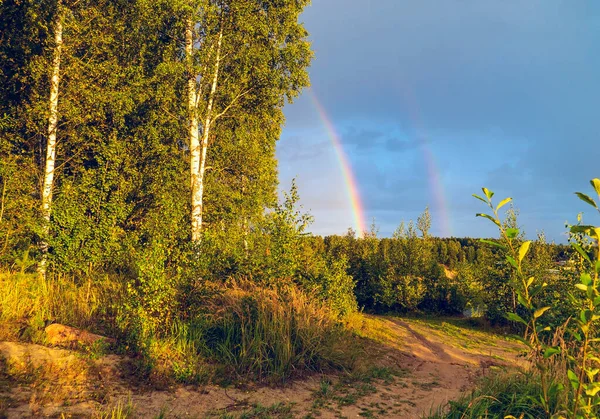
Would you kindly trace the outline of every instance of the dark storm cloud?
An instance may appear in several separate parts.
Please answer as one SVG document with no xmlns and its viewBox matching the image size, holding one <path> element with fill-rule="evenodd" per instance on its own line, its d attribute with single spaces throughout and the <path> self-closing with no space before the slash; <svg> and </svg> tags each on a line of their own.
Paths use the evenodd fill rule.
<svg viewBox="0 0 600 419">
<path fill-rule="evenodd" d="M 339 133 L 358 181 L 368 215 L 382 221 L 382 232 L 391 229 L 387 224 L 429 204 L 443 216 L 435 203 L 431 172 L 436 172 L 456 236 L 494 233 L 471 215 L 480 210 L 470 195 L 484 185 L 514 197 L 529 234 L 544 228 L 558 241 L 566 217 L 573 219 L 578 211 L 584 209 L 572 192 L 586 188 L 588 179 L 599 176 L 600 142 L 600 57 L 598 50 L 600 35 L 600 2 L 534 1 L 463 1 L 457 2 L 385 0 L 327 0 L 314 3 L 303 15 L 316 55 L 310 71 L 313 89 Z M 281 148 L 292 134 L 317 150 L 328 147 L 327 133 L 315 134 L 321 125 L 309 99 L 302 97 L 286 109 L 287 124 L 282 137 Z M 319 152 L 311 150 L 292 155 L 278 151 L 282 164 L 297 167 L 298 176 L 316 172 L 333 173 L 334 167 L 322 168 L 322 161 L 310 157 Z"/>
</svg>

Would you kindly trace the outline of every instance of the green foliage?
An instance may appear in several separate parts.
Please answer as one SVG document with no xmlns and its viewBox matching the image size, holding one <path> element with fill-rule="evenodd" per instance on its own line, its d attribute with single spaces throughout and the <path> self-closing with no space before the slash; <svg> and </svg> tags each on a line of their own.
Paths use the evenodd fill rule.
<svg viewBox="0 0 600 419">
<path fill-rule="evenodd" d="M 64 4 L 64 42 L 59 99 L 58 153 L 49 243 L 52 269 L 77 274 L 89 272 L 137 272 L 146 247 L 160 243 L 164 251 L 164 266 L 182 265 L 198 250 L 185 245 L 189 235 L 189 151 L 187 144 L 185 89 L 187 77 L 180 44 L 192 3 L 141 0 L 122 5 L 119 1 L 105 0 Z M 293 100 L 308 83 L 307 67 L 312 56 L 305 29 L 297 21 L 307 1 L 262 2 L 249 1 L 193 3 L 199 36 L 207 47 L 198 49 L 195 62 L 205 90 L 210 70 L 211 44 L 219 24 L 226 31 L 220 84 L 215 103 L 215 113 L 227 112 L 211 130 L 206 184 L 205 211 L 207 241 L 220 248 L 240 246 L 239 237 L 257 228 L 266 210 L 275 204 L 277 178 L 275 146 L 283 121 L 282 107 L 285 99 Z M 1 226 L 0 262 L 10 264 L 23 251 L 37 243 L 40 221 L 35 218 L 39 201 L 38 181 L 44 161 L 49 66 L 52 58 L 53 20 L 56 9 L 54 2 L 28 3 L 8 1 L 0 5 L 2 14 L 1 73 L 6 76 L 0 94 L 0 187 L 7 187 L 2 199 L 5 209 Z M 235 230 L 233 235 L 224 234 L 225 228 Z M 14 167 L 26 168 L 16 173 Z"/>
<path fill-rule="evenodd" d="M 600 323 L 600 286 L 598 281 L 600 270 L 600 228 L 581 224 L 581 217 L 578 217 L 578 224 L 570 227 L 570 238 L 579 258 L 576 268 L 579 274 L 579 281 L 566 296 L 571 304 L 569 316 L 562 327 L 557 327 L 548 316 L 554 308 L 543 295 L 549 284 L 542 278 L 537 279 L 548 270 L 535 271 L 548 266 L 548 256 L 541 251 L 528 271 L 524 260 L 532 248 L 531 241 L 518 241 L 518 230 L 515 226 L 506 227 L 511 221 L 502 223 L 497 212 L 500 206 L 493 208 L 491 192 L 484 188 L 487 200 L 476 196 L 490 207 L 493 215 L 477 214 L 493 221 L 499 228 L 501 237 L 505 243 L 505 256 L 515 274 L 511 283 L 521 312 L 507 312 L 507 318 L 525 327 L 523 340 L 531 349 L 530 357 L 540 384 L 538 400 L 547 417 L 567 412 L 567 417 L 578 418 L 596 418 L 600 411 L 600 386 L 596 377 L 600 369 L 600 353 L 598 345 L 597 328 Z M 565 387 L 560 381 L 549 380 L 547 373 L 550 363 L 560 356 L 565 361 L 559 374 L 567 377 L 570 385 Z M 554 400 L 555 394 L 568 391 L 568 399 L 556 408 Z M 582 193 L 577 193 L 578 197 L 599 211 L 594 199 Z M 596 190 L 600 182 L 597 178 L 590 182 Z M 557 335 L 562 335 L 562 345 L 556 342 Z"/>
<path fill-rule="evenodd" d="M 299 264 L 301 227 L 294 224 L 292 210 L 276 203 L 277 172 L 274 146 L 280 134 L 285 100 L 292 101 L 309 83 L 307 69 L 312 57 L 306 31 L 297 19 L 308 1 L 211 1 L 191 2 L 138 0 L 126 3 L 108 0 L 68 3 L 11 1 L 1 2 L 0 71 L 3 81 L 0 91 L 0 264 L 7 268 L 30 272 L 39 256 L 37 248 L 44 225 L 38 214 L 40 205 L 40 179 L 44 166 L 48 111 L 49 77 L 53 57 L 54 21 L 61 12 L 63 24 L 63 50 L 60 66 L 58 145 L 48 242 L 49 272 L 89 278 L 94 287 L 105 274 L 115 279 L 115 287 L 125 289 L 117 327 L 129 336 L 131 345 L 147 349 L 152 336 L 169 336 L 181 313 L 198 312 L 192 297 L 185 294 L 198 281 L 222 282 L 231 276 L 250 275 L 265 282 L 292 277 L 310 289 L 317 288 L 340 313 L 354 309 L 351 281 L 344 273 L 343 262 L 330 264 L 312 254 Z M 193 58 L 201 96 L 206 95 L 214 57 L 213 44 L 220 29 L 225 32 L 219 86 L 213 107 L 220 116 L 211 130 L 206 180 L 204 241 L 199 247 L 189 245 L 190 186 L 187 105 L 184 100 L 188 75 L 181 42 L 185 32 L 185 18 L 193 18 L 201 47 Z"/>
<path fill-rule="evenodd" d="M 429 216 L 427 208 L 417 222 L 401 223 L 392 238 L 377 238 L 375 226 L 364 238 L 357 238 L 351 233 L 344 236 L 328 236 L 322 241 L 315 239 L 311 245 L 319 253 L 326 253 L 331 260 L 347 260 L 348 265 L 346 271 L 355 281 L 355 292 L 358 304 L 366 310 L 381 312 L 389 311 L 458 314 L 468 308 L 479 313 L 486 309 L 492 318 L 496 303 L 497 279 L 502 278 L 497 268 L 491 261 L 496 255 L 474 239 L 444 239 L 432 237 L 428 233 L 430 226 Z M 503 314 L 497 317 L 505 320 Z"/>
<path fill-rule="evenodd" d="M 455 401 L 451 401 L 438 412 L 430 415 L 428 419 L 461 419 L 466 418 L 489 419 L 522 418 L 535 419 L 550 418 L 544 405 L 540 403 L 539 395 L 542 390 L 538 377 L 534 374 L 525 372 L 510 373 L 502 372 L 485 377 L 478 385 L 476 390 Z M 559 404 L 565 400 L 561 393 L 557 392 L 552 394 L 549 411 L 558 411 Z"/>
<path fill-rule="evenodd" d="M 255 280 L 272 285 L 283 279 L 291 280 L 328 303 L 331 308 L 341 315 L 347 314 L 357 309 L 354 293 L 354 284 L 351 276 L 346 273 L 347 261 L 345 257 L 336 258 L 326 253 L 322 239 L 310 235 L 305 231 L 312 221 L 312 216 L 302 212 L 299 206 L 299 195 L 294 181 L 289 193 L 284 193 L 284 201 L 274 207 L 273 211 L 267 214 L 256 233 L 248 236 L 249 246 L 243 266 L 242 275 L 251 275 Z"/>
</svg>

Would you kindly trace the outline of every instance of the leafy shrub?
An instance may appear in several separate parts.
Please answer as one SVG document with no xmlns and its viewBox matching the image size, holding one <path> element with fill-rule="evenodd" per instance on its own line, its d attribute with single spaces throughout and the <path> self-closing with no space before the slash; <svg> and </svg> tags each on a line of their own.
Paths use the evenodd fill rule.
<svg viewBox="0 0 600 419">
<path fill-rule="evenodd" d="M 568 398 L 560 407 L 560 417 L 564 417 L 563 412 L 570 418 L 596 418 L 600 411 L 600 383 L 597 378 L 600 371 L 600 350 L 597 332 L 600 321 L 600 227 L 583 224 L 580 215 L 577 224 L 569 229 L 570 241 L 579 258 L 574 267 L 580 279 L 566 295 L 573 308 L 570 315 L 562 327 L 557 327 L 549 314 L 553 309 L 544 296 L 548 284 L 545 280 L 545 271 L 537 272 L 526 265 L 526 256 L 531 252 L 532 242 L 519 240 L 520 229 L 508 225 L 499 218 L 498 210 L 513 199 L 508 197 L 495 206 L 492 201 L 494 193 L 486 188 L 482 188 L 485 197 L 473 195 L 490 208 L 491 214 L 476 214 L 491 221 L 498 227 L 501 237 L 500 242 L 486 240 L 487 243 L 501 250 L 513 273 L 510 284 L 519 304 L 506 314 L 507 318 L 524 327 L 523 342 L 529 346 L 534 374 L 540 385 L 537 398 L 547 417 L 558 412 L 553 404 L 554 394 L 568 392 Z M 567 377 L 569 382 L 567 386 L 548 377 L 549 366 L 555 364 L 559 356 L 566 361 L 558 374 Z M 594 198 L 577 191 L 579 198 L 596 209 L 600 214 L 600 209 Z M 592 179 L 590 183 L 600 199 L 600 179 Z M 556 341 L 557 335 L 561 335 L 560 344 Z"/>
</svg>

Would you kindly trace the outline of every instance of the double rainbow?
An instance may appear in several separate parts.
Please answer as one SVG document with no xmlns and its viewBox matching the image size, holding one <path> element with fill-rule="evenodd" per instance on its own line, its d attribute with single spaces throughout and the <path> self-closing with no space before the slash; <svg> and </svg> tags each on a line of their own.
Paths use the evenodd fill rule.
<svg viewBox="0 0 600 419">
<path fill-rule="evenodd" d="M 332 121 L 325 109 L 318 99 L 312 88 L 309 93 L 314 106 L 326 130 L 335 152 L 344 181 L 346 190 L 354 221 L 354 227 L 358 237 L 362 237 L 366 231 L 366 219 L 364 207 L 360 197 L 359 189 L 350 163 L 342 145 L 340 137 L 336 130 Z M 442 184 L 434 155 L 427 138 L 420 133 L 416 133 L 427 170 L 429 187 L 434 201 L 434 212 L 441 220 L 441 232 L 443 236 L 451 237 L 450 219 Z M 416 102 L 410 92 L 405 90 L 404 98 L 413 105 L 408 107 L 411 111 L 410 118 L 414 126 L 422 126 Z"/>
</svg>

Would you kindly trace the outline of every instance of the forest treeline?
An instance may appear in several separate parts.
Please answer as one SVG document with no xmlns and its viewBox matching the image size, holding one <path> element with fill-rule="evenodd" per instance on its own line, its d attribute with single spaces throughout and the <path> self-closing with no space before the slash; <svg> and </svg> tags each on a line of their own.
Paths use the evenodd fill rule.
<svg viewBox="0 0 600 419">
<path fill-rule="evenodd" d="M 346 272 L 353 280 L 358 307 L 370 312 L 423 313 L 442 315 L 458 315 L 465 314 L 485 318 L 493 324 L 507 325 L 506 313 L 517 309 L 518 304 L 511 284 L 514 279 L 511 271 L 511 267 L 497 248 L 479 239 L 469 238 L 438 238 L 430 235 L 431 218 L 427 208 L 415 222 L 401 223 L 391 237 L 377 237 L 377 228 L 374 224 L 362 238 L 357 238 L 353 230 L 344 236 L 309 237 L 311 249 L 346 263 Z M 548 243 L 542 232 L 533 243 L 531 252 L 524 263 L 528 272 L 540 275 L 549 285 L 548 300 L 562 296 L 574 279 L 568 272 L 568 265 L 574 254 L 569 246 Z M 511 207 L 507 212 L 506 225 L 517 225 L 517 211 Z M 557 322 L 564 321 L 561 311 L 556 309 Z M 562 303 L 558 301 L 553 304 L 559 307 Z"/>
</svg>

